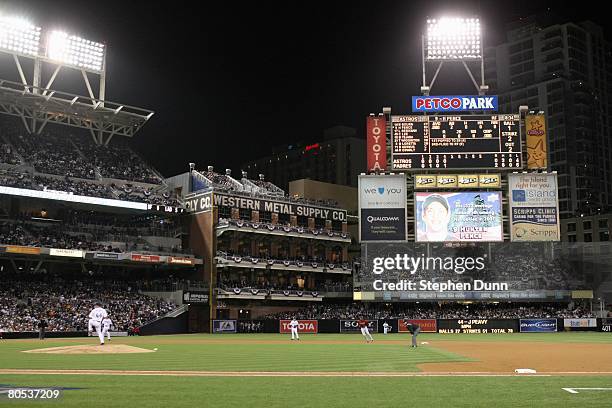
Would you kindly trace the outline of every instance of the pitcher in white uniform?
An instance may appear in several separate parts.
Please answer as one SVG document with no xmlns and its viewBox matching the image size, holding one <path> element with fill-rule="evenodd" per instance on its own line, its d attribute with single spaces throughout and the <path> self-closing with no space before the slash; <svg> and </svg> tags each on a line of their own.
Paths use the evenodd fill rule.
<svg viewBox="0 0 612 408">
<path fill-rule="evenodd" d="M 89 317 L 88 331 L 91 333 L 94 328 L 100 340 L 100 344 L 104 346 L 104 337 L 102 331 L 102 320 L 108 316 L 106 310 L 102 308 L 100 303 L 98 302 L 94 304 L 94 309 L 90 312 Z"/>
</svg>

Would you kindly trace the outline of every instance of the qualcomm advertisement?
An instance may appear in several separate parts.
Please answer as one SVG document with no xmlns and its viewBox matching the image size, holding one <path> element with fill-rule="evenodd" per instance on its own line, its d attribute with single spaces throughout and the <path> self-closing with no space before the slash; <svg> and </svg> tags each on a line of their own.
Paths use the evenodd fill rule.
<svg viewBox="0 0 612 408">
<path fill-rule="evenodd" d="M 364 242 L 371 241 L 406 241 L 406 178 L 404 174 L 395 175 L 360 175 L 358 179 L 359 189 L 359 219 L 360 241 Z"/>
<path fill-rule="evenodd" d="M 437 193 L 423 192 L 416 192 L 416 242 L 496 242 L 503 241 L 501 202 L 501 192 L 471 191 L 473 192 L 441 192 Z"/>
<path fill-rule="evenodd" d="M 487 110 L 494 111 L 498 110 L 498 96 L 476 96 L 454 95 L 446 95 L 442 96 L 412 96 L 412 112 L 428 112 L 432 111 L 439 112 L 447 112 L 470 111 L 476 110 L 480 111 Z"/>
<path fill-rule="evenodd" d="M 520 332 L 557 332 L 557 319 L 551 318 L 549 319 L 520 319 Z"/>
<path fill-rule="evenodd" d="M 508 175 L 511 236 L 511 241 L 560 241 L 558 201 L 557 174 L 515 173 Z"/>
</svg>

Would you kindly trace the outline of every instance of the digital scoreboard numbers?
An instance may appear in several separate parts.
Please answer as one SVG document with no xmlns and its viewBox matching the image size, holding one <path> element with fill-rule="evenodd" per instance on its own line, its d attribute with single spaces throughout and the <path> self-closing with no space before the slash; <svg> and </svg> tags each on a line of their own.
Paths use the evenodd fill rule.
<svg viewBox="0 0 612 408">
<path fill-rule="evenodd" d="M 396 170 L 451 169 L 522 169 L 522 159 L 520 125 L 520 118 L 517 113 L 507 115 L 451 115 L 429 116 L 406 115 L 392 116 L 392 167 Z"/>
<path fill-rule="evenodd" d="M 446 334 L 506 334 L 519 332 L 518 324 L 516 319 L 440 319 L 438 322 L 438 332 Z"/>
</svg>

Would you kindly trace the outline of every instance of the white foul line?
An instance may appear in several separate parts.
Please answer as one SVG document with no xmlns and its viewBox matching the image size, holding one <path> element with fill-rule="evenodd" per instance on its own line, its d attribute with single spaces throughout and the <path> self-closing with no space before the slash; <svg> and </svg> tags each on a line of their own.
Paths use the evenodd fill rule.
<svg viewBox="0 0 612 408">
<path fill-rule="evenodd" d="M 589 390 L 596 391 L 612 391 L 612 388 L 561 388 L 564 390 L 570 393 L 574 394 L 578 394 L 580 392 L 576 390 L 581 390 L 585 391 Z"/>
</svg>

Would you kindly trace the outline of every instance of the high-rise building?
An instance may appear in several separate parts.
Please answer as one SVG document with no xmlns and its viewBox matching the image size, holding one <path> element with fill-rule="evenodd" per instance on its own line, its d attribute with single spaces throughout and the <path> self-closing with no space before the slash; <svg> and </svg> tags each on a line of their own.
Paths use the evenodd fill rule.
<svg viewBox="0 0 612 408">
<path fill-rule="evenodd" d="M 542 111 L 547 115 L 548 134 L 549 170 L 558 172 L 560 214 L 562 218 L 605 212 L 612 204 L 612 150 L 610 137 L 612 93 L 612 56 L 610 44 L 604 39 L 602 28 L 591 22 L 571 23 L 554 23 L 555 17 L 549 16 L 532 16 L 507 26 L 506 42 L 485 49 L 485 76 L 491 94 L 499 94 L 500 112 L 518 112 L 519 106 L 526 105 L 531 110 Z"/>
<path fill-rule="evenodd" d="M 342 126 L 335 126 L 324 131 L 324 137 L 322 141 L 310 144 L 300 143 L 273 148 L 271 155 L 243 164 L 241 169 L 253 177 L 259 174 L 263 174 L 267 180 L 288 191 L 289 181 L 301 179 L 309 179 L 336 184 L 357 187 L 357 175 L 365 170 L 365 140 L 356 136 L 356 132 L 354 128 Z"/>
</svg>

